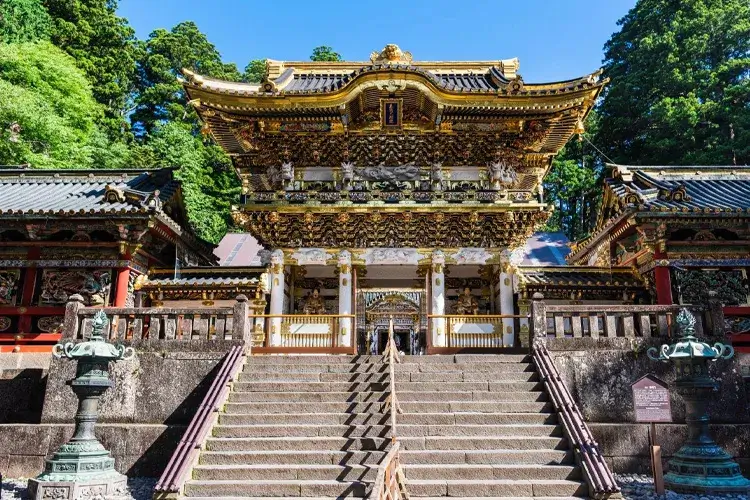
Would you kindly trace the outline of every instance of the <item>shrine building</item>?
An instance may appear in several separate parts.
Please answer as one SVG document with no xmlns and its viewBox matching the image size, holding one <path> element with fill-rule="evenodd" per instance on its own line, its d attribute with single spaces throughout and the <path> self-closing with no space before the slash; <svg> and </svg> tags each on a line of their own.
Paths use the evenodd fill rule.
<svg viewBox="0 0 750 500">
<path fill-rule="evenodd" d="M 568 81 L 545 84 L 526 83 L 518 73 L 519 60 L 421 62 L 392 44 L 363 62 L 294 62 L 268 61 L 266 78 L 259 84 L 227 82 L 185 71 L 185 90 L 209 134 L 225 149 L 243 183 L 241 202 L 234 214 L 236 224 L 269 250 L 264 257 L 269 267 L 267 336 L 255 352 L 301 347 L 380 352 L 376 334 L 395 313 L 399 340 L 409 353 L 446 352 L 461 349 L 528 345 L 528 284 L 541 274 L 532 269 L 527 280 L 520 271 L 524 242 L 547 221 L 550 211 L 541 185 L 555 155 L 574 134 L 583 133 L 583 123 L 605 83 L 598 72 Z M 614 301 L 631 300 L 634 295 L 617 293 Z M 626 271 L 633 287 L 640 287 L 630 271 Z M 606 287 L 609 275 L 594 279 Z"/>
</svg>

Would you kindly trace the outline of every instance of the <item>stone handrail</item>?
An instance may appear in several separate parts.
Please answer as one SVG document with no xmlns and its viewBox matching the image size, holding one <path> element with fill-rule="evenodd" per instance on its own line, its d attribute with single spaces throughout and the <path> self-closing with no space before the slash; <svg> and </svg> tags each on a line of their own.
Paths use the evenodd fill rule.
<svg viewBox="0 0 750 500">
<path fill-rule="evenodd" d="M 155 487 L 153 497 L 155 499 L 177 498 L 181 493 L 189 472 L 195 462 L 198 452 L 215 421 L 217 413 L 228 397 L 230 384 L 236 377 L 244 361 L 242 346 L 235 346 L 229 352 L 219 366 L 218 372 L 196 412 Z"/>
<path fill-rule="evenodd" d="M 566 437 L 574 449 L 576 461 L 582 468 L 588 485 L 590 498 L 612 498 L 619 497 L 620 488 L 600 451 L 598 445 L 585 422 L 580 411 L 555 365 L 545 346 L 538 342 L 532 349 L 532 359 L 537 368 L 562 424 Z"/>
<path fill-rule="evenodd" d="M 199 340 L 245 340 L 247 345 L 251 345 L 252 328 L 248 316 L 249 305 L 247 297 L 240 295 L 233 307 L 199 308 L 169 308 L 163 307 L 147 308 L 85 307 L 81 295 L 72 295 L 67 303 L 62 338 L 72 340 L 84 340 L 91 335 L 93 316 L 102 309 L 112 320 L 103 333 L 106 340 L 178 340 L 182 341 Z"/>
<path fill-rule="evenodd" d="M 536 293 L 531 304 L 531 320 L 534 339 L 559 338 L 648 338 L 653 337 L 668 338 L 673 336 L 674 318 L 681 308 L 688 308 L 696 316 L 696 333 L 700 335 L 713 336 L 724 336 L 724 320 L 721 305 L 716 300 L 710 300 L 708 306 L 692 305 L 608 305 L 552 304 L 544 303 L 542 294 Z"/>
</svg>

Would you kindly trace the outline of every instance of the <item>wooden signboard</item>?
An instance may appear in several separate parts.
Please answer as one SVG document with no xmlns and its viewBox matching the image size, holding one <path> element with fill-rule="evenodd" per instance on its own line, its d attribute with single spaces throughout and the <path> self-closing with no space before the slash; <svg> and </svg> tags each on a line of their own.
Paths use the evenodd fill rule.
<svg viewBox="0 0 750 500">
<path fill-rule="evenodd" d="M 672 422 L 669 388 L 665 382 L 651 375 L 646 375 L 631 385 L 635 410 L 636 422 L 643 422 L 650 423 L 650 453 L 656 494 L 662 495 L 665 493 L 661 455 L 661 450 L 656 440 L 656 422 Z"/>
</svg>

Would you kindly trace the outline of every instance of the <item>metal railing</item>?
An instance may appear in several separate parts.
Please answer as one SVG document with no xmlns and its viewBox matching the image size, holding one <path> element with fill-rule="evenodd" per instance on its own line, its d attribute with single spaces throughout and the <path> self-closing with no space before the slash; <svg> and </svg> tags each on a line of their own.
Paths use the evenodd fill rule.
<svg viewBox="0 0 750 500">
<path fill-rule="evenodd" d="M 532 358 L 540 374 L 563 426 L 566 437 L 573 447 L 577 464 L 582 468 L 588 485 L 591 498 L 604 498 L 619 493 L 620 489 L 616 482 L 599 449 L 598 445 L 585 422 L 566 385 L 555 366 L 551 357 L 545 346 L 540 344 L 535 344 L 532 349 Z"/>
<path fill-rule="evenodd" d="M 399 355 L 395 344 L 393 318 L 391 318 L 389 326 L 389 338 L 383 357 L 389 368 L 389 395 L 385 403 L 385 407 L 390 413 L 390 424 L 391 448 L 380 465 L 373 488 L 370 494 L 370 499 L 385 500 L 395 500 L 404 499 L 408 500 L 409 496 L 406 486 L 406 479 L 400 461 L 400 444 L 397 431 L 397 413 L 403 413 L 396 394 L 395 375 L 395 363 L 400 363 Z"/>
<path fill-rule="evenodd" d="M 242 346 L 235 346 L 230 350 L 221 363 L 218 372 L 196 412 L 155 487 L 153 497 L 155 499 L 177 498 L 181 493 L 190 472 L 195 463 L 202 444 L 215 422 L 217 414 L 227 398 L 230 388 L 230 382 L 234 380 L 243 363 L 244 359 Z"/>
</svg>

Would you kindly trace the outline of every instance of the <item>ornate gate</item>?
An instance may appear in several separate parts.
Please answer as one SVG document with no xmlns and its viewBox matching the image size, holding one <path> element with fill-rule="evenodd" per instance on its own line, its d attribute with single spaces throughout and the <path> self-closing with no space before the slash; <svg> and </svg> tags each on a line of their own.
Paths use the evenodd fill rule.
<svg viewBox="0 0 750 500">
<path fill-rule="evenodd" d="M 427 317 L 424 291 L 420 289 L 390 289 L 384 290 L 366 289 L 358 291 L 357 310 L 357 324 L 359 325 L 357 334 L 358 350 L 359 354 L 380 354 L 384 347 L 390 318 L 394 319 L 394 334 L 399 345 L 399 350 L 411 354 L 423 354 L 426 346 L 426 337 Z"/>
</svg>

